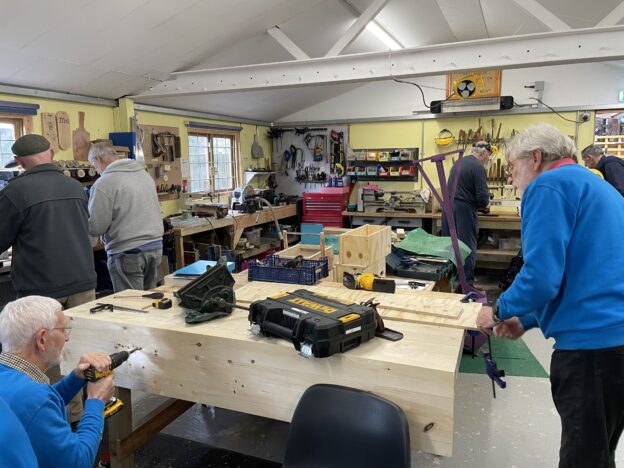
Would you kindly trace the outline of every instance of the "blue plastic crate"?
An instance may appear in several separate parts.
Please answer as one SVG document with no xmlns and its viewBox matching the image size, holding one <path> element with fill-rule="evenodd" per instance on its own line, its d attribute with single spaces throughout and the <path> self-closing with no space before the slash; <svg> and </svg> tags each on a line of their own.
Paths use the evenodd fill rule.
<svg viewBox="0 0 624 468">
<path fill-rule="evenodd" d="M 248 270 L 248 281 L 262 281 L 309 285 L 313 285 L 322 278 L 327 277 L 329 273 L 328 262 L 328 258 L 324 257 L 319 260 L 303 260 L 302 265 L 298 268 L 287 268 L 283 266 L 293 259 L 289 258 L 280 258 L 279 256 L 273 255 L 262 261 L 257 261 L 250 263 Z"/>
</svg>

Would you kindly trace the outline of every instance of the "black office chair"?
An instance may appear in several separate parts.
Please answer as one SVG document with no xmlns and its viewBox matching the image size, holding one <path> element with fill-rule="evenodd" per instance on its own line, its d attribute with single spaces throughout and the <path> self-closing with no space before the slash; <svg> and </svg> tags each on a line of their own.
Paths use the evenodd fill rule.
<svg viewBox="0 0 624 468">
<path fill-rule="evenodd" d="M 283 468 L 374 468 L 387 467 L 398 468 L 410 468 L 410 445 L 409 430 L 406 418 L 402 410 L 394 403 L 369 392 L 341 386 L 324 384 L 310 386 L 303 394 L 295 410 L 291 423 L 284 460 Z"/>
</svg>

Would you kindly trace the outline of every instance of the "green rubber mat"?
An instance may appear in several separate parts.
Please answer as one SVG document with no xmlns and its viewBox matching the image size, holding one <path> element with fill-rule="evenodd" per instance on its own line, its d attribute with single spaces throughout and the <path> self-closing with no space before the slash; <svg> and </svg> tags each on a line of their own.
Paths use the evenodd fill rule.
<svg viewBox="0 0 624 468">
<path fill-rule="evenodd" d="M 493 357 L 497 364 L 498 369 L 503 369 L 508 376 L 516 376 L 548 378 L 548 374 L 521 338 L 515 341 L 496 337 L 491 337 L 491 341 L 493 350 Z M 483 351 L 487 352 L 487 343 L 476 353 L 474 360 L 469 353 L 463 353 L 460 365 L 460 372 L 467 373 L 486 374 L 485 364 L 482 356 Z"/>
</svg>

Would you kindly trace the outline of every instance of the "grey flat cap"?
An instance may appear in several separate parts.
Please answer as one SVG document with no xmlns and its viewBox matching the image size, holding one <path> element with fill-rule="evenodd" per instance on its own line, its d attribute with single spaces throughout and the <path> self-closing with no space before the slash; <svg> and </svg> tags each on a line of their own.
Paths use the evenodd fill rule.
<svg viewBox="0 0 624 468">
<path fill-rule="evenodd" d="M 49 141 L 43 136 L 35 134 L 28 134 L 17 139 L 11 148 L 12 152 L 17 156 L 23 157 L 41 153 L 48 150 L 50 147 Z"/>
</svg>

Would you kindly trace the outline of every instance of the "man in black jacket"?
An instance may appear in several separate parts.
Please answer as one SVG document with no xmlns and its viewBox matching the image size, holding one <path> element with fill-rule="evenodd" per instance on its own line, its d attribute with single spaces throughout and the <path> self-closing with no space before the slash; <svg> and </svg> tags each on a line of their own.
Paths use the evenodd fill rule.
<svg viewBox="0 0 624 468">
<path fill-rule="evenodd" d="M 493 153 L 493 148 L 488 142 L 480 141 L 473 145 L 472 153 L 462 158 L 456 194 L 453 203 L 453 214 L 459 239 L 471 249 L 471 253 L 464 262 L 464 268 L 467 282 L 472 285 L 474 281 L 474 274 L 479 226 L 478 219 L 478 211 L 488 211 L 490 196 L 487 184 L 487 179 L 485 167 L 488 163 Z M 449 193 L 452 193 L 457 175 L 459 161 L 454 164 L 451 170 L 448 182 Z M 442 219 L 442 236 L 449 236 L 450 232 L 446 218 L 443 214 Z"/>
<path fill-rule="evenodd" d="M 80 183 L 64 175 L 52 162 L 54 155 L 49 143 L 43 136 L 31 134 L 20 138 L 11 146 L 17 163 L 26 171 L 10 181 L 0 193 L 0 211 L 2 218 L 0 225 L 0 253 L 13 246 L 11 277 L 18 297 L 37 295 L 50 297 L 57 300 L 67 309 L 95 299 L 96 276 L 88 228 L 87 197 Z M 76 422 L 80 418 L 82 403 L 77 401 L 71 406 L 72 422 Z M 52 381 L 60 380 L 60 369 L 56 365 L 48 375 Z"/>
<path fill-rule="evenodd" d="M 602 173 L 605 180 L 615 188 L 620 194 L 624 195 L 624 160 L 615 156 L 605 156 L 603 147 L 595 144 L 591 144 L 582 150 L 582 156 L 586 167 L 596 169 Z"/>
</svg>

